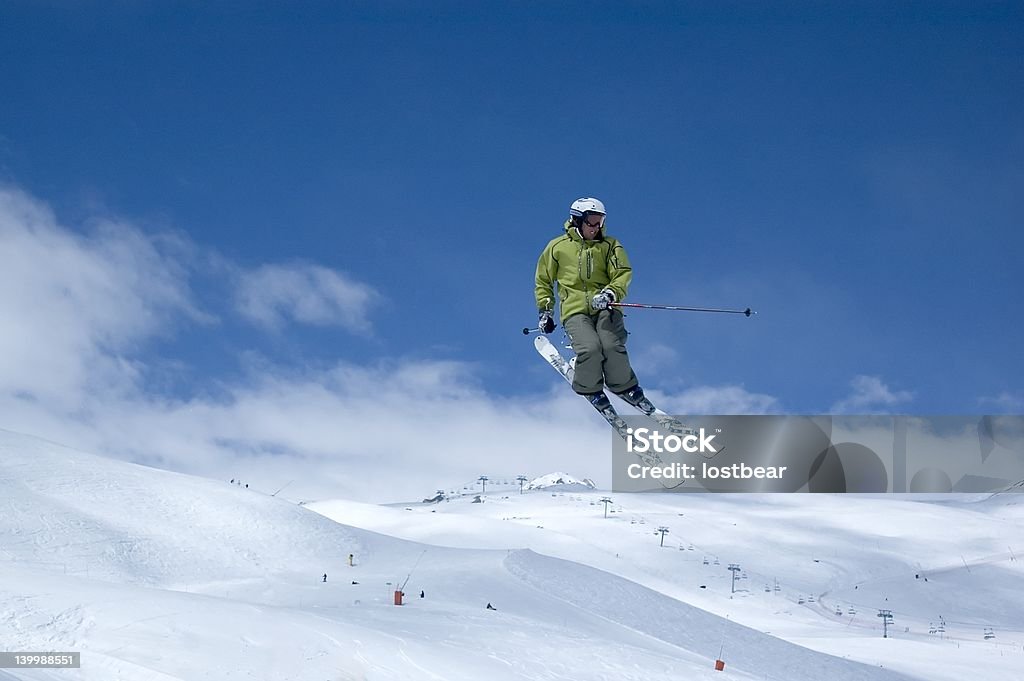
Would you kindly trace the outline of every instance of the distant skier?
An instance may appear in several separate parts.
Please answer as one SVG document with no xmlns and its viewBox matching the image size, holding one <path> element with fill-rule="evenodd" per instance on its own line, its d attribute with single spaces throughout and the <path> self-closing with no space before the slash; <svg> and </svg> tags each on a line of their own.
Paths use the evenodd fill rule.
<svg viewBox="0 0 1024 681">
<path fill-rule="evenodd" d="M 496 612 L 496 609 L 489 601 L 486 606 L 486 609 L 489 610 L 495 610 Z"/>
<path fill-rule="evenodd" d="M 327 575 L 328 574 L 324 573 L 323 578 L 323 583 L 326 583 L 327 581 Z"/>
<path fill-rule="evenodd" d="M 549 242 L 538 259 L 535 280 L 535 297 L 539 312 L 539 328 L 545 335 L 554 331 L 555 285 L 560 303 L 560 319 L 570 339 L 576 360 L 573 390 L 586 398 L 599 412 L 612 407 L 604 391 L 605 386 L 627 402 L 647 413 L 655 409 L 646 398 L 631 367 L 625 346 L 627 335 L 621 310 L 610 305 L 624 300 L 632 278 L 632 270 L 626 252 L 619 241 L 605 234 L 605 206 L 599 199 L 581 198 L 571 203 L 569 216 L 564 225 L 565 233 Z"/>
<path fill-rule="evenodd" d="M 421 599 L 425 598 L 425 591 L 423 590 L 422 589 L 420 593 L 420 597 Z"/>
</svg>

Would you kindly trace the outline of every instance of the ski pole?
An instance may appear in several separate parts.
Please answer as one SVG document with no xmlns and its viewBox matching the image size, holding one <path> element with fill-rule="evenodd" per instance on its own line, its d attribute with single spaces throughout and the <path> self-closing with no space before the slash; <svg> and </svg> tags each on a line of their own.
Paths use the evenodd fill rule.
<svg viewBox="0 0 1024 681">
<path fill-rule="evenodd" d="M 522 330 L 523 335 L 527 335 L 531 333 L 534 333 L 539 332 L 542 330 L 538 327 L 532 328 L 525 328 L 525 326 Z"/>
<path fill-rule="evenodd" d="M 609 306 L 616 307 L 669 310 L 719 313 L 736 314 L 742 314 L 749 318 L 753 314 L 757 314 L 748 307 L 744 310 L 709 308 L 687 307 L 678 306 L 656 305 L 636 303 L 610 303 Z"/>
</svg>

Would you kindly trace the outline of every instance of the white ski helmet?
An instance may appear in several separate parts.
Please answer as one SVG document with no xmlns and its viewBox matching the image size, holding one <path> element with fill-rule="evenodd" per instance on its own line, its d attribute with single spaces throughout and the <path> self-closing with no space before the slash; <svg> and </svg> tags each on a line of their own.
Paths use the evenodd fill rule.
<svg viewBox="0 0 1024 681">
<path fill-rule="evenodd" d="M 570 215 L 574 217 L 582 217 L 585 212 L 598 213 L 602 215 L 606 214 L 605 206 L 599 199 L 588 197 L 576 199 L 570 206 Z"/>
</svg>

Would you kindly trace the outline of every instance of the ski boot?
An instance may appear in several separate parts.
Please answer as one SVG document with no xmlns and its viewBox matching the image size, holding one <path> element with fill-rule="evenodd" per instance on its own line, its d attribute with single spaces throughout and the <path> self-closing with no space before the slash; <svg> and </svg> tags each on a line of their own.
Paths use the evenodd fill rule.
<svg viewBox="0 0 1024 681">
<path fill-rule="evenodd" d="M 650 416 L 655 413 L 656 408 L 654 404 L 645 396 L 642 388 L 638 384 L 632 388 L 620 393 L 616 393 L 620 398 L 646 415 Z"/>
<path fill-rule="evenodd" d="M 581 394 L 600 413 L 605 414 L 610 412 L 615 413 L 614 408 L 604 391 L 590 394 Z"/>
</svg>

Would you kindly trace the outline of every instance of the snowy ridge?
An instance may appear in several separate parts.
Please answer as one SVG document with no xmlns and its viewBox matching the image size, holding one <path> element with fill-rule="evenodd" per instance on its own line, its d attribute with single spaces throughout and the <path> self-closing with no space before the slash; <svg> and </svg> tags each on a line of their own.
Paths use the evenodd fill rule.
<svg viewBox="0 0 1024 681">
<path fill-rule="evenodd" d="M 570 489 L 582 489 L 591 490 L 596 489 L 595 483 L 589 479 L 579 479 L 566 473 L 558 472 L 554 472 L 536 478 L 530 481 L 525 488 L 531 490 L 546 489 L 556 487 Z"/>
</svg>

